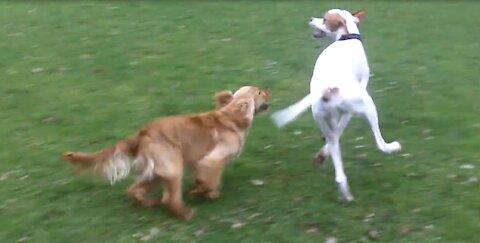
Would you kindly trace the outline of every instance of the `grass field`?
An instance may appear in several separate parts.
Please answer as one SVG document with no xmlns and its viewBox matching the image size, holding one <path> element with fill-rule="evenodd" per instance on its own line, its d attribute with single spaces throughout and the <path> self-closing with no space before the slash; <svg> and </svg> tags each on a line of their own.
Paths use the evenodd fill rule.
<svg viewBox="0 0 480 243">
<path fill-rule="evenodd" d="M 373 240 L 380 242 L 477 242 L 480 238 L 479 142 L 480 114 L 478 81 L 480 60 L 479 4 L 474 1 L 428 2 L 358 1 L 328 3 L 321 1 L 172 1 L 156 2 L 152 1 L 30 2 L 2 1 L 0 5 L 0 142 L 0 242 L 136 242 L 323 242 L 332 236 L 341 242 L 357 242 Z M 187 202 L 198 210 L 197 220 L 182 223 L 171 217 L 162 208 L 144 209 L 132 205 L 124 193 L 134 176 L 112 187 L 98 178 L 75 177 L 68 165 L 58 159 L 65 150 L 93 151 L 105 147 L 134 132 L 144 123 L 160 116 L 203 111 L 213 108 L 213 92 L 245 85 L 255 85 L 271 88 L 273 95 L 272 110 L 283 108 L 306 94 L 314 61 L 328 42 L 313 41 L 307 20 L 333 7 L 370 10 L 362 31 L 373 74 L 369 89 L 378 107 L 383 133 L 387 140 L 399 139 L 405 149 L 400 154 L 386 155 L 376 150 L 369 128 L 361 119 L 354 119 L 347 130 L 342 142 L 346 170 L 356 202 L 346 205 L 338 202 L 332 164 L 327 163 L 320 169 L 313 167 L 312 157 L 322 144 L 310 113 L 283 130 L 276 129 L 267 114 L 257 118 L 242 156 L 226 171 L 221 200 L 211 202 L 186 197 Z M 251 180 L 261 180 L 265 184 L 254 186 Z"/>
</svg>

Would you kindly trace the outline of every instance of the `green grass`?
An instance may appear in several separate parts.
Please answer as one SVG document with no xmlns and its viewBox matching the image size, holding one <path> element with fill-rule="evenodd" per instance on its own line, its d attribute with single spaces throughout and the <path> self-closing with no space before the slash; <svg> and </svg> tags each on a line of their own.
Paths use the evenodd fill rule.
<svg viewBox="0 0 480 243">
<path fill-rule="evenodd" d="M 330 3 L 319 1 L 198 1 L 138 1 L 46 2 L 6 1 L 0 3 L 0 142 L 0 242 L 15 242 L 20 239 L 32 242 L 136 242 L 154 228 L 160 231 L 149 240 L 159 242 L 321 242 L 332 236 L 343 242 L 367 241 L 367 231 L 379 231 L 378 242 L 478 242 L 480 225 L 479 153 L 478 146 L 480 100 L 478 93 L 480 34 L 478 30 L 480 5 L 474 1 L 429 2 L 357 1 Z M 306 94 L 315 58 L 328 43 L 313 41 L 307 21 L 333 6 L 351 9 L 367 8 L 370 14 L 361 28 L 372 71 L 369 89 L 379 109 L 382 130 L 387 140 L 399 139 L 405 149 L 400 154 L 384 155 L 376 150 L 369 128 L 361 119 L 353 119 L 342 141 L 346 170 L 356 202 L 346 205 L 338 203 L 332 165 L 328 162 L 320 170 L 313 167 L 311 159 L 322 144 L 310 114 L 283 130 L 276 129 L 267 115 L 258 117 L 242 155 L 225 173 L 222 199 L 212 202 L 186 198 L 187 202 L 199 211 L 198 218 L 191 222 L 179 222 L 168 215 L 162 208 L 144 209 L 132 205 L 125 195 L 126 188 L 135 178 L 130 178 L 113 187 L 96 178 L 74 176 L 69 166 L 58 159 L 65 150 L 95 151 L 132 133 L 144 123 L 160 116 L 209 110 L 213 107 L 213 92 L 248 84 L 271 88 L 273 95 L 273 110 L 283 108 Z M 252 186 L 252 179 L 264 180 L 264 186 Z M 461 169 L 464 164 L 474 165 L 474 169 Z M 244 227 L 232 228 L 234 223 L 244 223 Z M 404 227 L 410 227 L 412 232 L 402 233 Z"/>
</svg>

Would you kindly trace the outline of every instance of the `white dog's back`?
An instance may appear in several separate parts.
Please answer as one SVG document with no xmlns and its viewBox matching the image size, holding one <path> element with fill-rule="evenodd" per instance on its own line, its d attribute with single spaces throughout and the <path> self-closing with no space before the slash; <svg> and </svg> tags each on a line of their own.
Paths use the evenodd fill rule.
<svg viewBox="0 0 480 243">
<path fill-rule="evenodd" d="M 276 112 L 271 116 L 278 127 L 282 127 L 295 120 L 307 110 L 314 103 L 319 102 L 329 89 L 337 89 L 338 93 L 334 96 L 338 98 L 331 101 L 329 105 L 332 109 L 336 104 L 341 109 L 347 109 L 350 107 L 344 105 L 344 101 L 355 99 L 360 95 L 358 91 L 366 88 L 366 84 L 361 83 L 362 77 L 368 76 L 369 69 L 368 64 L 363 47 L 361 43 L 334 42 L 323 51 L 317 59 L 310 83 L 310 94 L 306 96 L 297 102 L 282 110 Z"/>
</svg>

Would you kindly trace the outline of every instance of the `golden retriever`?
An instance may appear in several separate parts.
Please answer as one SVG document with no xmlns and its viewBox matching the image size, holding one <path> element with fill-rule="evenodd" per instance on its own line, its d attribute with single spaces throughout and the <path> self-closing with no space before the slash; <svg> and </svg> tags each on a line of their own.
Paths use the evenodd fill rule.
<svg viewBox="0 0 480 243">
<path fill-rule="evenodd" d="M 79 169 L 90 170 L 107 178 L 111 184 L 126 177 L 129 173 L 131 167 L 135 168 L 140 176 L 136 182 L 128 189 L 128 195 L 145 208 L 163 204 L 177 217 L 184 220 L 189 220 L 195 217 L 195 211 L 185 206 L 182 197 L 182 181 L 185 167 L 192 168 L 195 179 L 195 187 L 190 193 L 194 196 L 216 199 L 220 196 L 220 191 L 223 168 L 226 164 L 239 156 L 242 151 L 248 133 L 253 123 L 254 115 L 267 109 L 270 92 L 251 86 L 243 86 L 234 93 L 230 91 L 223 91 L 216 94 L 216 109 L 212 111 L 193 115 L 181 115 L 162 118 L 145 125 L 137 134 L 119 142 L 114 146 L 92 154 L 68 152 L 63 155 L 63 159 L 69 162 Z M 146 195 L 162 183 L 164 186 L 162 198 L 148 198 Z"/>
</svg>

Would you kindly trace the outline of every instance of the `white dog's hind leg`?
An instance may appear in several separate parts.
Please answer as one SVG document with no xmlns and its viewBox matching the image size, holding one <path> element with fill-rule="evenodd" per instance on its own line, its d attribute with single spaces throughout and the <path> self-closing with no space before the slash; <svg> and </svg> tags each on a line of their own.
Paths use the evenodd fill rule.
<svg viewBox="0 0 480 243">
<path fill-rule="evenodd" d="M 319 125 L 322 131 L 325 136 L 327 143 L 323 149 L 328 149 L 328 152 L 332 158 L 334 166 L 335 172 L 335 179 L 338 185 L 340 193 L 340 199 L 349 202 L 354 200 L 353 196 L 350 192 L 347 176 L 345 175 L 341 153 L 338 133 L 337 122 L 327 120 L 323 119 L 323 121 L 319 121 Z"/>
<path fill-rule="evenodd" d="M 396 152 L 401 150 L 401 146 L 399 142 L 395 141 L 391 143 L 386 143 L 380 131 L 379 127 L 377 110 L 375 105 L 371 97 L 367 93 L 363 98 L 363 102 L 364 108 L 362 112 L 366 118 L 370 125 L 376 141 L 377 147 L 383 152 L 387 153 L 391 153 Z"/>
<path fill-rule="evenodd" d="M 338 124 L 339 137 L 341 137 L 344 131 L 352 117 L 352 114 L 348 113 L 345 113 L 347 114 L 342 115 Z"/>
<path fill-rule="evenodd" d="M 368 72 L 364 74 L 365 75 L 361 78 L 360 82 L 361 86 L 365 89 L 367 88 L 369 82 L 369 78 L 374 76 L 373 74 L 369 74 L 369 70 Z"/>
<path fill-rule="evenodd" d="M 326 159 L 327 159 L 330 154 L 330 153 L 329 149 L 328 144 L 325 144 L 317 153 L 314 158 L 314 162 L 318 165 L 322 165 Z"/>
<path fill-rule="evenodd" d="M 330 155 L 328 144 L 325 144 L 319 151 L 315 156 L 314 160 L 317 164 L 321 165 Z M 340 119 L 337 126 L 338 131 L 338 137 L 341 137 L 344 131 L 352 117 L 353 116 L 349 113 L 345 114 L 343 114 Z"/>
</svg>

